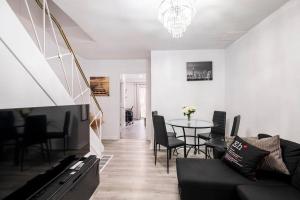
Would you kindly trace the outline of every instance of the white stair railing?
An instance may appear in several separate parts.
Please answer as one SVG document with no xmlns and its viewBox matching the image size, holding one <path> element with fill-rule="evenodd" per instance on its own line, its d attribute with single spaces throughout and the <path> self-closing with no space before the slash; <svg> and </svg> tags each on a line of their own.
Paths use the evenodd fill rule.
<svg viewBox="0 0 300 200">
<path fill-rule="evenodd" d="M 57 74 L 65 88 L 73 99 L 75 104 L 90 104 L 90 127 L 95 133 L 100 143 L 101 153 L 103 150 L 103 146 L 101 142 L 101 127 L 103 120 L 103 112 L 97 99 L 91 91 L 90 85 L 73 50 L 62 27 L 58 21 L 49 10 L 48 0 L 35 0 L 37 6 L 41 9 L 42 15 L 41 23 L 43 28 L 37 26 L 36 20 L 33 16 L 32 9 L 33 4 L 29 4 L 28 2 L 33 0 L 24 0 L 32 28 L 34 33 L 32 36 L 41 52 L 54 71 L 58 72 Z M 54 55 L 48 55 L 47 48 L 47 42 L 53 42 L 54 40 L 55 51 Z M 61 41 L 65 44 L 66 48 L 62 47 L 59 41 Z M 54 38 L 46 38 L 51 34 Z"/>
</svg>

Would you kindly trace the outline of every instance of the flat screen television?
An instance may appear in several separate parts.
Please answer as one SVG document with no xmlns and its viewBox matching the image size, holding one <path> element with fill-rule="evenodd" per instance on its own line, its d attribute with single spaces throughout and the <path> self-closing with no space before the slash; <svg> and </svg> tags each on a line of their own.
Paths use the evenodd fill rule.
<svg viewBox="0 0 300 200">
<path fill-rule="evenodd" d="M 89 152 L 89 109 L 88 105 L 69 105 L 67 106 L 39 107 L 27 108 L 17 108 L 0 110 L 0 199 L 2 199 L 20 188 L 33 178 L 57 165 L 59 162 L 72 156 L 79 158 L 85 155 Z"/>
</svg>

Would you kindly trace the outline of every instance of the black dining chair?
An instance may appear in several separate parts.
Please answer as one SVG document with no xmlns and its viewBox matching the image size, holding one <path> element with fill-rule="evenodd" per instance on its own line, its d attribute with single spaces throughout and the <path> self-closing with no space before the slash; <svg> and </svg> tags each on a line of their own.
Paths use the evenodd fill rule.
<svg viewBox="0 0 300 200">
<path fill-rule="evenodd" d="M 214 111 L 213 118 L 213 122 L 214 126 L 211 128 L 211 132 L 205 133 L 201 133 L 197 134 L 198 143 L 198 147 L 200 147 L 200 139 L 207 141 L 211 139 L 211 138 L 224 137 L 225 137 L 226 118 L 226 112 L 222 111 Z"/>
<path fill-rule="evenodd" d="M 206 158 L 208 157 L 207 152 L 208 152 L 207 149 L 209 148 L 213 149 L 213 152 L 214 158 L 221 158 L 224 154 L 227 148 L 225 137 L 214 137 L 216 138 L 212 138 L 205 143 L 205 150 Z M 230 136 L 232 136 L 233 137 L 238 135 L 238 133 L 240 122 L 241 117 L 242 116 L 238 115 L 234 117 L 234 121 L 232 127 Z"/>
<path fill-rule="evenodd" d="M 15 118 L 12 111 L 3 111 L 1 112 L 0 113 L 0 135 L 1 141 L 12 139 L 16 139 L 17 135 L 17 131 L 15 125 L 14 126 L 15 120 Z"/>
<path fill-rule="evenodd" d="M 26 117 L 25 122 L 24 129 L 24 133 L 21 140 L 20 144 L 21 148 L 21 163 L 20 161 L 21 167 L 21 171 L 23 171 L 23 167 L 25 152 L 28 152 L 28 148 L 36 145 L 40 145 L 41 150 L 43 155 L 44 155 L 44 150 L 45 150 L 48 158 L 49 164 L 51 164 L 50 157 L 50 152 L 47 140 L 46 132 L 47 128 L 47 120 L 46 115 L 37 115 L 35 116 L 30 116 Z M 46 148 L 46 149 L 44 149 L 44 144 Z"/>
<path fill-rule="evenodd" d="M 241 116 L 239 115 L 235 116 L 234 119 L 233 124 L 230 136 L 237 136 L 238 134 L 239 127 L 240 123 Z"/>
<path fill-rule="evenodd" d="M 125 110 L 125 116 L 126 126 L 133 124 L 133 105 L 132 107 Z"/>
<path fill-rule="evenodd" d="M 174 129 L 174 127 L 172 127 L 173 131 L 174 132 L 167 132 L 168 137 L 176 137 L 176 133 Z M 158 115 L 158 111 L 152 111 L 152 118 L 154 115 Z M 154 136 L 154 146 L 155 144 L 155 134 Z M 159 146 L 159 151 L 160 149 L 160 144 Z"/>
<path fill-rule="evenodd" d="M 62 130 L 63 131 L 53 132 L 47 132 L 47 137 L 49 141 L 50 149 L 52 149 L 51 139 L 63 139 L 63 145 L 64 155 L 66 150 L 67 144 L 67 139 L 69 132 L 70 122 L 71 112 L 69 111 L 68 110 L 65 114 L 64 124 Z"/>
<path fill-rule="evenodd" d="M 155 156 L 155 147 L 156 147 L 156 140 L 155 140 L 155 134 L 154 134 L 154 138 L 153 138 L 153 152 L 154 152 L 154 156 Z M 158 115 L 158 111 L 152 111 L 152 119 L 153 119 L 153 116 Z M 160 150 L 160 145 L 159 145 L 159 150 Z M 154 121 L 152 120 L 152 121 Z M 154 125 L 154 124 L 153 125 Z"/>
<path fill-rule="evenodd" d="M 12 111 L 1 111 L 0 114 L 0 160 L 3 153 L 3 151 L 4 147 L 9 146 L 13 146 L 14 148 L 14 163 L 17 164 L 18 162 L 18 150 L 19 146 L 18 139 L 17 129 L 15 125 L 15 119 L 14 115 Z"/>
<path fill-rule="evenodd" d="M 185 141 L 180 140 L 175 137 L 168 137 L 167 132 L 165 121 L 163 116 L 158 115 L 154 115 L 153 118 L 154 131 L 155 139 L 154 151 L 155 153 L 155 164 L 156 166 L 157 156 L 157 145 L 161 145 L 167 148 L 167 173 L 169 173 L 169 159 L 171 159 L 171 155 L 172 149 L 179 147 L 184 147 L 184 157 L 186 157 L 186 145 Z"/>
<path fill-rule="evenodd" d="M 167 133 L 168 137 L 176 137 L 176 133 L 173 127 L 172 126 L 173 132 L 168 131 Z M 152 111 L 152 118 L 154 115 L 158 115 L 158 111 Z"/>
<path fill-rule="evenodd" d="M 201 139 L 205 140 L 209 140 L 212 136 L 216 136 L 220 135 L 221 136 L 225 136 L 226 117 L 226 112 L 222 111 L 214 111 L 213 118 L 214 127 L 211 128 L 211 132 L 205 133 L 201 133 L 197 134 L 198 139 L 198 143 L 199 145 L 199 140 Z"/>
</svg>

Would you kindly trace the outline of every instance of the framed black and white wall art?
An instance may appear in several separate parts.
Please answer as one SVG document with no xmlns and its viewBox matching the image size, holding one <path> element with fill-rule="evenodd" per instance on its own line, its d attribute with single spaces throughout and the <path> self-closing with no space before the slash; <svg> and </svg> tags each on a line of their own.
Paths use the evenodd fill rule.
<svg viewBox="0 0 300 200">
<path fill-rule="evenodd" d="M 213 62 L 211 61 L 207 61 L 205 62 L 187 62 L 187 81 L 209 81 L 213 80 Z"/>
</svg>

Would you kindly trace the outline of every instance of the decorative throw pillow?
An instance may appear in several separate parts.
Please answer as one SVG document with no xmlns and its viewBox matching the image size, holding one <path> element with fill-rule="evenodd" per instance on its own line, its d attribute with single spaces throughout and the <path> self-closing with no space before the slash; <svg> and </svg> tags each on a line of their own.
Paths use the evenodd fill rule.
<svg viewBox="0 0 300 200">
<path fill-rule="evenodd" d="M 223 161 L 228 165 L 235 169 L 242 174 L 249 178 L 254 179 L 255 179 L 255 172 L 259 163 L 265 156 L 269 154 L 269 152 L 258 148 L 241 139 L 240 137 L 236 136 L 232 144 L 231 145 L 228 149 L 224 157 L 223 156 Z"/>
<path fill-rule="evenodd" d="M 228 149 L 230 146 L 233 142 L 236 136 L 229 136 L 231 137 L 226 137 L 225 139 L 227 147 Z M 244 141 L 248 142 L 250 140 L 256 140 L 259 138 L 255 137 L 241 137 Z"/>
<path fill-rule="evenodd" d="M 290 174 L 282 158 L 282 153 L 280 145 L 280 138 L 277 134 L 277 136 L 254 140 L 245 140 L 249 143 L 263 150 L 269 151 L 270 153 L 268 156 L 264 157 L 258 168 L 263 170 L 270 171 L 276 171 L 288 175 Z"/>
</svg>

